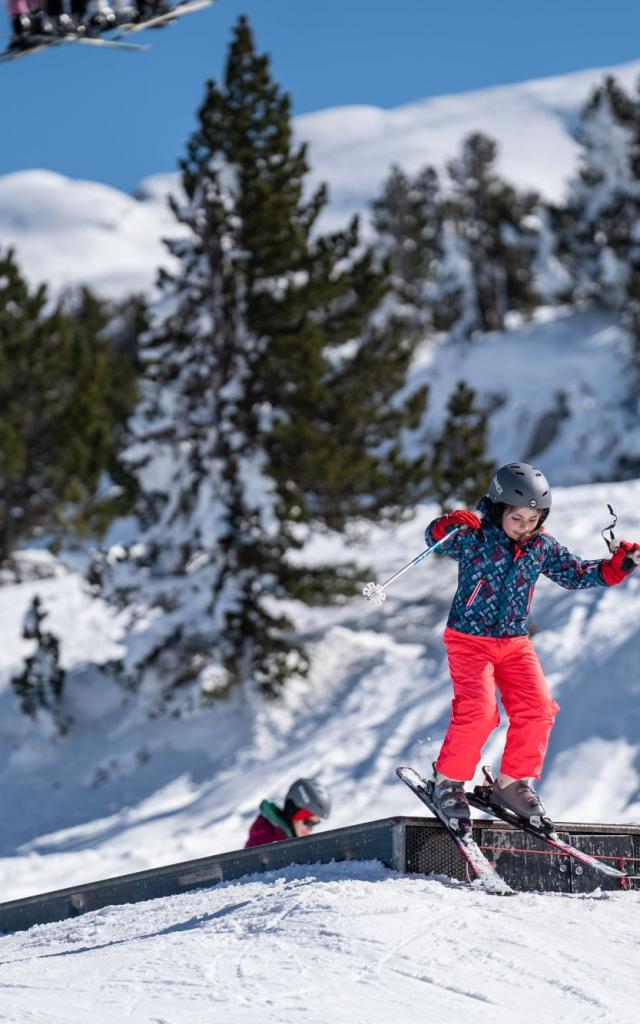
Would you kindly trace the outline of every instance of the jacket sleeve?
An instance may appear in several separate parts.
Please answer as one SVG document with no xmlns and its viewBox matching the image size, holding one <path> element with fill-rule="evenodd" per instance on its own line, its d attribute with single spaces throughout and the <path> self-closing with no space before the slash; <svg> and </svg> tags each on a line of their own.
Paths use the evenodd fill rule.
<svg viewBox="0 0 640 1024">
<path fill-rule="evenodd" d="M 461 558 L 464 536 L 469 534 L 467 530 L 457 530 L 451 538 L 443 541 L 436 550 L 436 554 L 439 553 L 446 555 L 457 561 Z M 435 525 L 442 517 L 437 517 L 425 528 L 425 541 L 427 546 L 430 547 L 437 542 L 432 532 Z M 451 530 L 455 529 L 455 524 L 451 524 Z"/>
<path fill-rule="evenodd" d="M 566 589 L 573 590 L 608 586 L 601 574 L 600 569 L 603 560 L 584 560 L 573 554 L 552 537 L 548 537 L 548 551 L 544 562 L 541 568 L 541 572 L 550 579 Z"/>
</svg>

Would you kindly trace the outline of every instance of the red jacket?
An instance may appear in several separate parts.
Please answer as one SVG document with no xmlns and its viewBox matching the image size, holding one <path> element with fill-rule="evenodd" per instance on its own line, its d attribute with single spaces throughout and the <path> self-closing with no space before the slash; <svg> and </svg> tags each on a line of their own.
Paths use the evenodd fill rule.
<svg viewBox="0 0 640 1024">
<path fill-rule="evenodd" d="M 260 804 L 260 813 L 251 826 L 248 839 L 246 843 L 245 848 L 286 840 L 293 837 L 294 833 L 280 813 L 275 804 L 265 800 Z"/>
</svg>

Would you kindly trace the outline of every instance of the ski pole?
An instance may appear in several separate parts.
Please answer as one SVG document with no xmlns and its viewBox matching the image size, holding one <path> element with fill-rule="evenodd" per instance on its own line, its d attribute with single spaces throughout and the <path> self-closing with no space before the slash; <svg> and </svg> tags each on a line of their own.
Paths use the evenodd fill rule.
<svg viewBox="0 0 640 1024">
<path fill-rule="evenodd" d="M 365 585 L 362 592 L 363 597 L 367 600 L 371 601 L 375 604 L 382 604 L 386 597 L 385 590 L 393 581 L 397 579 L 412 567 L 417 565 L 421 562 L 444 542 L 449 539 L 463 527 L 457 526 L 438 541 L 428 548 L 423 551 L 398 571 L 382 584 L 378 584 L 374 582 L 370 582 Z"/>
</svg>

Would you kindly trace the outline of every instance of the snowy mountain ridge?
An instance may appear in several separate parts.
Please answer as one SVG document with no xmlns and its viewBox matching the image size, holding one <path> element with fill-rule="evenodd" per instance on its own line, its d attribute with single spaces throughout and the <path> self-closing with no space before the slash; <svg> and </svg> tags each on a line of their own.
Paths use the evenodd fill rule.
<svg viewBox="0 0 640 1024">
<path fill-rule="evenodd" d="M 331 200 L 321 225 L 325 230 L 342 227 L 353 212 L 365 213 L 394 162 L 412 174 L 429 162 L 440 169 L 456 154 L 464 137 L 477 129 L 493 136 L 499 145 L 498 171 L 518 186 L 536 189 L 548 200 L 560 200 L 569 177 L 576 171 L 579 148 L 572 135 L 581 107 L 606 74 L 614 74 L 624 87 L 631 90 L 640 72 L 640 60 L 612 68 L 601 68 L 512 85 L 495 87 L 453 96 L 431 98 L 389 110 L 363 106 L 337 108 L 299 117 L 295 123 L 300 139 L 308 142 L 311 167 L 310 183 L 328 182 Z M 26 274 L 33 283 L 50 282 L 55 290 L 82 282 L 111 297 L 152 288 L 157 267 L 168 259 L 160 239 L 178 235 L 179 227 L 166 205 L 167 194 L 177 189 L 178 177 L 174 173 L 154 175 L 141 182 L 132 197 L 105 184 L 73 180 L 47 170 L 30 169 L 0 177 L 0 246 L 13 245 Z"/>
</svg>

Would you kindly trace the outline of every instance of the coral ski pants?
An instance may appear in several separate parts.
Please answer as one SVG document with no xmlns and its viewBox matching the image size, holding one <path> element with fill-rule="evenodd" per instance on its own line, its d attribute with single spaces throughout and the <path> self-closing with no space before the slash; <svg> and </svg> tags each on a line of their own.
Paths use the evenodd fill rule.
<svg viewBox="0 0 640 1024">
<path fill-rule="evenodd" d="M 514 778 L 539 778 L 558 705 L 551 697 L 539 661 L 528 636 L 501 638 L 482 637 L 462 633 L 448 627 L 444 634 L 454 693 L 450 723 L 436 765 L 437 770 L 449 778 L 465 781 L 472 779 L 479 761 L 484 743 L 500 721 L 495 692 L 497 688 L 510 721 L 500 771 Z"/>
</svg>

